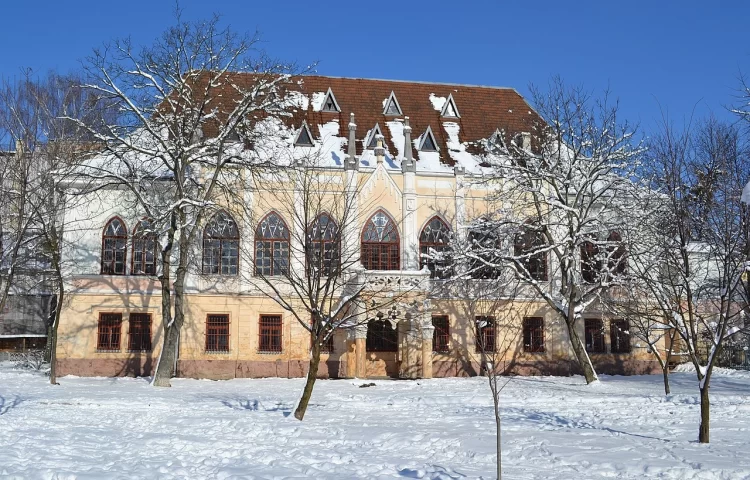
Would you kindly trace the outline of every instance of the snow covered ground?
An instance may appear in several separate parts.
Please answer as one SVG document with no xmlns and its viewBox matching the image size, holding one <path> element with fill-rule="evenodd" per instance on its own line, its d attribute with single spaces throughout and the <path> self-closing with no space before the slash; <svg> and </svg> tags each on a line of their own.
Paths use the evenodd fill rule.
<svg viewBox="0 0 750 480">
<path fill-rule="evenodd" d="M 490 393 L 484 378 L 415 381 L 374 381 L 375 387 L 359 388 L 365 381 L 339 380 L 318 381 L 305 422 L 299 423 L 290 414 L 302 386 L 302 379 L 270 379 L 219 381 L 175 380 L 171 389 L 152 389 L 144 379 L 62 377 L 60 386 L 50 386 L 40 373 L 15 370 L 0 364 L 0 478 L 46 479 L 183 478 L 483 478 L 494 478 L 494 427 Z M 750 372 L 719 372 L 712 381 L 712 444 L 696 444 L 699 408 L 693 373 L 675 373 L 672 377 L 674 395 L 664 398 L 660 376 L 604 377 L 599 384 L 585 386 L 581 378 L 526 377 L 513 379 L 503 393 L 504 474 L 509 479 L 663 478 L 668 479 L 750 479 Z"/>
</svg>

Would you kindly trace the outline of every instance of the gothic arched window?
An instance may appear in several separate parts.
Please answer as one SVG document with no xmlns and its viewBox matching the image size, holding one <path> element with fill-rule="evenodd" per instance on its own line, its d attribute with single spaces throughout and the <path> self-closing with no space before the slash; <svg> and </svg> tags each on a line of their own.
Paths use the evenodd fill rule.
<svg viewBox="0 0 750 480">
<path fill-rule="evenodd" d="M 226 212 L 220 211 L 213 216 L 206 226 L 203 233 L 202 274 L 237 275 L 238 271 L 239 251 L 239 231 L 233 218 Z"/>
<path fill-rule="evenodd" d="M 547 263 L 547 255 L 545 251 L 540 251 L 546 244 L 542 233 L 539 228 L 532 225 L 527 225 L 516 235 L 514 243 L 514 256 L 516 256 L 519 262 L 533 280 L 544 281 L 548 280 Z"/>
<path fill-rule="evenodd" d="M 286 224 L 277 213 L 271 212 L 261 221 L 256 229 L 255 236 L 255 269 L 256 275 L 268 276 L 283 275 L 287 274 L 289 270 L 289 241 L 290 235 L 289 230 Z"/>
<path fill-rule="evenodd" d="M 112 275 L 125 275 L 126 256 L 127 229 L 123 221 L 119 217 L 114 217 L 106 224 L 103 235 L 102 244 L 101 273 Z"/>
<path fill-rule="evenodd" d="M 132 256 L 131 275 L 156 275 L 157 244 L 157 235 L 153 232 L 151 223 L 147 220 L 141 220 L 136 226 L 133 233 Z"/>
<path fill-rule="evenodd" d="M 420 262 L 420 269 L 427 266 L 431 274 L 431 278 L 449 278 L 451 274 L 450 260 L 446 257 L 450 251 L 449 241 L 450 229 L 446 223 L 439 216 L 435 216 L 429 220 L 422 230 L 419 240 Z M 444 258 L 435 258 L 437 253 L 438 257 L 442 256 Z"/>
<path fill-rule="evenodd" d="M 362 232 L 361 245 L 361 262 L 365 269 L 370 270 L 398 270 L 400 267 L 400 244 L 398 232 L 392 218 L 384 210 L 378 210 L 366 223 Z"/>
<path fill-rule="evenodd" d="M 335 221 L 326 213 L 321 213 L 313 222 L 308 231 L 308 241 L 309 247 L 306 259 L 310 274 L 319 271 L 325 276 L 337 273 L 340 259 L 338 227 Z"/>
</svg>

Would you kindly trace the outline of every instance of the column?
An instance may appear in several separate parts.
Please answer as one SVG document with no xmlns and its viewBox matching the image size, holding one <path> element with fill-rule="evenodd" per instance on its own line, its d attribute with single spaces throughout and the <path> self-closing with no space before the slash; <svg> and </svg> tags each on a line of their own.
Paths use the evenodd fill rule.
<svg viewBox="0 0 750 480">
<path fill-rule="evenodd" d="M 416 215 L 417 195 L 415 186 L 416 180 L 416 163 L 412 157 L 411 130 L 409 123 L 409 118 L 405 116 L 404 123 L 404 156 L 401 166 L 403 177 L 402 210 L 403 217 L 402 222 L 403 237 L 402 238 L 402 269 L 413 271 L 419 270 Z"/>
<path fill-rule="evenodd" d="M 423 325 L 422 330 L 422 378 L 428 379 L 433 377 L 433 362 L 432 357 L 433 345 L 434 327 L 431 325 Z"/>
<path fill-rule="evenodd" d="M 367 378 L 366 340 L 367 336 L 367 325 L 361 325 L 354 328 L 355 339 L 355 377 L 360 378 Z"/>
</svg>

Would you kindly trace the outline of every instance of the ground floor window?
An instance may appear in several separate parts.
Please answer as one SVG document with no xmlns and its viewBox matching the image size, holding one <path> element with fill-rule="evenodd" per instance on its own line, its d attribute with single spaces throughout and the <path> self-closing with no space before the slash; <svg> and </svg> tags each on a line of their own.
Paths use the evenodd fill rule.
<svg viewBox="0 0 750 480">
<path fill-rule="evenodd" d="M 544 319 L 540 317 L 527 317 L 523 319 L 523 348 L 524 352 L 535 353 L 545 353 L 545 348 L 544 323 Z"/>
<path fill-rule="evenodd" d="M 98 330 L 97 351 L 120 351 L 121 345 L 121 337 L 122 313 L 100 313 L 98 325 Z"/>
<path fill-rule="evenodd" d="M 261 315 L 259 322 L 259 345 L 258 349 L 260 353 L 277 353 L 282 352 L 282 319 L 281 315 Z"/>
<path fill-rule="evenodd" d="M 627 320 L 612 320 L 610 323 L 610 331 L 611 353 L 630 353 L 631 351 L 629 324 Z"/>
<path fill-rule="evenodd" d="M 489 352 L 496 352 L 496 327 L 495 318 L 490 316 L 475 316 L 476 330 L 476 353 Z"/>
<path fill-rule="evenodd" d="M 230 324 L 229 315 L 225 314 L 212 314 L 207 316 L 206 327 L 206 352 L 228 352 L 230 349 L 229 345 L 230 331 L 229 332 Z"/>
<path fill-rule="evenodd" d="M 145 351 L 147 352 L 152 350 L 151 331 L 151 315 L 146 313 L 131 313 L 129 317 L 128 344 L 128 351 Z"/>
<path fill-rule="evenodd" d="M 398 332 L 388 320 L 371 320 L 368 324 L 368 328 L 366 342 L 366 352 L 398 352 Z"/>
<path fill-rule="evenodd" d="M 433 351 L 438 352 L 449 352 L 449 346 L 450 337 L 449 328 L 449 317 L 446 315 L 437 315 L 432 317 L 432 324 L 434 328 L 433 341 Z"/>
<path fill-rule="evenodd" d="M 606 349 L 604 339 L 604 329 L 602 320 L 596 319 L 585 319 L 585 339 L 586 351 L 589 353 L 606 353 Z"/>
</svg>

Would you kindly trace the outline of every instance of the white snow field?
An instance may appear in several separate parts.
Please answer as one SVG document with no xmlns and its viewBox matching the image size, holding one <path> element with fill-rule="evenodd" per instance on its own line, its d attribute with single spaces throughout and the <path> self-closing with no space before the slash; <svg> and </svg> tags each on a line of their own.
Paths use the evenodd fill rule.
<svg viewBox="0 0 750 480">
<path fill-rule="evenodd" d="M 484 378 L 458 378 L 421 381 L 374 381 L 375 386 L 360 389 L 361 380 L 318 381 L 305 421 L 300 423 L 290 414 L 303 384 L 301 379 L 254 379 L 222 381 L 175 379 L 171 389 L 153 389 L 147 379 L 63 377 L 59 386 L 50 386 L 42 373 L 14 370 L 7 363 L 0 367 L 0 479 L 93 479 L 176 478 L 203 479 L 252 478 L 265 479 L 494 478 L 494 428 L 490 393 Z M 750 479 L 750 373 L 721 371 L 712 378 L 711 445 L 696 444 L 699 409 L 694 373 L 673 373 L 673 395 L 664 397 L 660 376 L 605 377 L 597 384 L 586 386 L 581 378 L 527 377 L 513 379 L 503 392 L 503 459 L 505 479 L 663 478 L 668 479 Z"/>
</svg>

